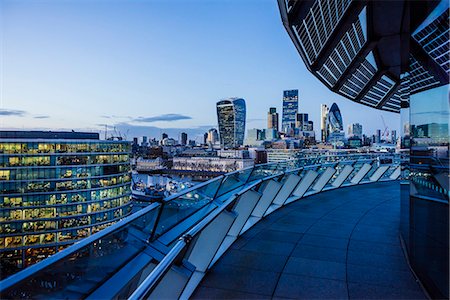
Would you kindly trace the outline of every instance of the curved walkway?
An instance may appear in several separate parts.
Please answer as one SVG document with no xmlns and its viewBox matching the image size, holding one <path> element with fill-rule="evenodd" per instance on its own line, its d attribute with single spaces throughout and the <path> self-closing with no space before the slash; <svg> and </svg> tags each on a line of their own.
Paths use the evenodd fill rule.
<svg viewBox="0 0 450 300">
<path fill-rule="evenodd" d="M 398 182 L 388 182 L 343 188 L 322 193 L 299 200 L 273 213 L 252 228 L 236 241 L 205 277 L 193 295 L 193 299 L 247 298 L 268 299 L 272 298 L 335 299 L 427 299 L 410 271 L 403 254 L 398 235 L 400 215 L 400 188 Z"/>
</svg>

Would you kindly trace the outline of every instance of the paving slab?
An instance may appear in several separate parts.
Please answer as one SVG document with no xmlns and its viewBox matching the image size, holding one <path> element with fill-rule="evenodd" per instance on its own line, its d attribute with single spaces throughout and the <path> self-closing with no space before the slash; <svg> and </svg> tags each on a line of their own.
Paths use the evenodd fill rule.
<svg viewBox="0 0 450 300">
<path fill-rule="evenodd" d="M 204 278 L 192 296 L 193 299 L 372 299 L 427 299 L 410 270 L 402 251 L 399 238 L 400 206 L 400 187 L 398 182 L 383 182 L 343 188 L 324 192 L 300 199 L 274 212 L 250 229 L 234 243 Z"/>
</svg>

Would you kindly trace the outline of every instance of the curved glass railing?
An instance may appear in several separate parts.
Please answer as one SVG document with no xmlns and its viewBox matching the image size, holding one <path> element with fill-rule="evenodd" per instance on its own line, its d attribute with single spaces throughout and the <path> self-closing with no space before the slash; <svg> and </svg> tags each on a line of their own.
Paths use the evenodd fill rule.
<svg viewBox="0 0 450 300">
<path fill-rule="evenodd" d="M 24 270 L 0 282 L 1 294 L 2 298 L 122 298 L 132 297 L 136 299 L 149 296 L 164 297 L 164 292 L 173 292 L 178 289 L 168 287 L 164 289 L 159 283 L 170 274 L 172 269 L 178 268 L 179 276 L 188 278 L 176 297 L 190 295 L 193 285 L 189 283 L 193 274 L 203 270 L 192 253 L 202 240 L 197 238 L 200 233 L 204 234 L 219 217 L 228 220 L 220 222 L 221 226 L 233 219 L 233 223 L 221 241 L 207 265 L 212 265 L 221 251 L 229 247 L 226 237 L 231 235 L 231 242 L 260 219 L 282 206 L 305 196 L 325 190 L 352 185 L 387 180 L 396 180 L 400 174 L 401 157 L 389 154 L 345 154 L 343 155 L 316 155 L 299 159 L 258 165 L 223 175 L 185 190 L 158 203 L 153 203 L 148 206 L 111 226 Z M 217 234 L 202 249 L 209 249 L 217 238 Z M 238 211 L 253 202 L 251 209 L 247 207 L 246 214 Z M 199 254 L 202 258 L 209 255 Z M 244 199 L 253 197 L 251 201 Z"/>
</svg>

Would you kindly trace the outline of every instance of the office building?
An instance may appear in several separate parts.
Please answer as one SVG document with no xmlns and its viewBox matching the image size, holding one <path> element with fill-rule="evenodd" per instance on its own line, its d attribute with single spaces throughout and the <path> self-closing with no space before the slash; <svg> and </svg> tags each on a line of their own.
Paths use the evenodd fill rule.
<svg viewBox="0 0 450 300">
<path fill-rule="evenodd" d="M 376 130 L 375 139 L 375 143 L 381 143 L 382 141 L 381 134 L 381 130 L 379 129 Z"/>
<path fill-rule="evenodd" d="M 188 137 L 187 133 L 183 132 L 181 134 L 181 145 L 187 145 Z"/>
<path fill-rule="evenodd" d="M 231 98 L 229 99 L 225 99 L 217 102 L 217 112 L 219 132 L 220 142 L 222 148 L 231 148 L 238 147 L 243 145 L 244 140 L 246 117 L 246 109 L 245 100 L 240 98 Z"/>
<path fill-rule="evenodd" d="M 266 140 L 268 141 L 277 140 L 279 137 L 279 132 L 275 129 L 267 129 L 265 133 Z"/>
<path fill-rule="evenodd" d="M 397 142 L 397 132 L 396 130 L 392 130 L 391 133 L 391 143 L 396 144 Z"/>
<path fill-rule="evenodd" d="M 336 103 L 333 103 L 327 115 L 326 126 L 326 131 L 327 141 L 334 145 L 343 146 L 345 139 L 345 135 L 343 131 L 343 122 L 341 114 L 339 109 Z"/>
<path fill-rule="evenodd" d="M 268 120 L 267 129 L 275 129 L 278 133 L 279 129 L 279 115 L 276 111 L 276 108 L 272 107 L 269 109 L 268 116 Z"/>
<path fill-rule="evenodd" d="M 295 127 L 300 131 L 308 131 L 309 125 L 308 114 L 306 113 L 297 113 L 296 116 L 296 120 Z"/>
<path fill-rule="evenodd" d="M 320 122 L 321 134 L 321 139 L 322 143 L 325 143 L 327 140 L 327 130 L 326 126 L 327 122 L 329 108 L 328 107 L 326 104 L 321 104 L 321 113 L 320 117 L 321 123 Z"/>
<path fill-rule="evenodd" d="M 206 143 L 210 145 L 214 145 L 219 142 L 219 136 L 217 130 L 215 128 L 211 128 L 207 133 L 207 138 Z"/>
<path fill-rule="evenodd" d="M 283 93 L 283 100 L 282 123 L 282 131 L 288 134 L 295 129 L 295 125 L 296 119 L 296 115 L 298 111 L 298 90 L 285 90 Z"/>
<path fill-rule="evenodd" d="M 359 137 L 355 135 L 351 135 L 353 136 L 349 137 L 347 141 L 349 148 L 358 148 L 362 146 L 362 139 Z"/>
<path fill-rule="evenodd" d="M 255 129 L 250 129 L 247 131 L 247 135 L 245 141 L 245 145 L 252 146 L 258 146 L 262 144 L 266 138 L 266 131 L 263 129 L 257 129 L 253 128 Z"/>
<path fill-rule="evenodd" d="M 362 125 L 358 123 L 353 123 L 348 125 L 348 136 L 351 137 L 357 137 L 361 139 L 362 139 L 363 135 L 362 130 Z"/>
<path fill-rule="evenodd" d="M 217 172 L 221 173 L 230 172 L 249 167 L 254 165 L 254 160 L 250 158 L 224 158 L 216 156 L 206 157 L 188 157 L 185 156 L 181 157 L 173 157 L 173 169 L 178 170 L 190 170 L 198 172 Z"/>
<path fill-rule="evenodd" d="M 28 131 L 0 131 L 0 203 L 1 207 L 0 222 L 0 256 L 2 264 L 2 276 L 17 272 L 96 232 L 105 228 L 131 212 L 130 192 L 130 142 L 99 140 L 99 135 L 95 133 Z"/>
</svg>

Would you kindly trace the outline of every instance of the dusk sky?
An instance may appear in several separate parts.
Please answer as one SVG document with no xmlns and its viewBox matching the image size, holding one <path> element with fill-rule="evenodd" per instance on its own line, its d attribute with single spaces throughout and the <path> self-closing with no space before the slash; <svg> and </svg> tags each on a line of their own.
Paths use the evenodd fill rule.
<svg viewBox="0 0 450 300">
<path fill-rule="evenodd" d="M 399 129 L 399 115 L 376 110 L 352 102 L 328 90 L 306 68 L 282 25 L 276 0 L 240 1 L 236 0 L 158 1 L 64 0 L 44 1 L 0 0 L 0 129 L 56 129 L 104 131 L 104 124 L 115 127 L 130 139 L 134 136 L 158 137 L 163 131 L 174 137 L 181 131 L 189 132 L 191 139 L 217 124 L 215 104 L 220 99 L 233 96 L 245 98 L 247 105 L 247 128 L 266 128 L 268 107 L 276 106 L 281 118 L 282 90 L 287 89 L 299 89 L 299 110 L 309 114 L 314 123 L 316 132 L 320 138 L 320 104 L 336 102 L 340 108 L 346 130 L 347 124 L 358 122 L 362 124 L 364 133 L 371 134 L 383 127 L 382 114 L 389 129 Z"/>
</svg>

